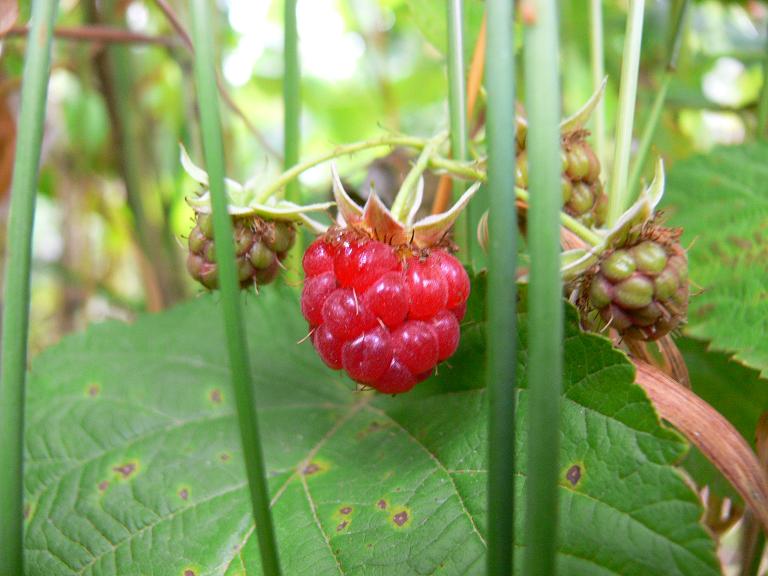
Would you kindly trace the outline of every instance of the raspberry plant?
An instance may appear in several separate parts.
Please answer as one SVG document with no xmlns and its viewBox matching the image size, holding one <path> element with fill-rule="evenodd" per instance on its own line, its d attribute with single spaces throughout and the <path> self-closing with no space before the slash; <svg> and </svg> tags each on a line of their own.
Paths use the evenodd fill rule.
<svg viewBox="0 0 768 576">
<path fill-rule="evenodd" d="M 634 157 L 632 144 L 644 2 L 629 2 L 620 83 L 605 81 L 598 48 L 593 55 L 594 96 L 560 123 L 556 5 L 542 0 L 521 4 L 525 92 L 514 89 L 513 3 L 494 0 L 447 3 L 407 1 L 427 35 L 447 44 L 450 130 L 427 138 L 391 132 L 300 160 L 296 2 L 285 2 L 285 170 L 262 169 L 244 184 L 224 177 L 223 147 L 211 29 L 205 1 L 192 1 L 192 42 L 205 171 L 182 152 L 186 204 L 193 222 L 184 230 L 186 269 L 204 292 L 179 306 L 126 323 L 110 321 L 68 338 L 36 357 L 25 383 L 30 239 L 55 0 L 37 0 L 25 79 L 12 200 L 3 336 L 0 454 L 9 461 L 0 474 L 0 575 L 201 574 L 600 574 L 712 576 L 723 573 L 718 547 L 720 534 L 739 521 L 741 574 L 758 574 L 763 543 L 758 534 L 768 523 L 766 395 L 764 224 L 764 142 L 757 142 L 678 162 L 667 177 L 661 158 L 648 185 L 641 180 L 674 71 L 687 2 L 672 16 L 668 64 Z M 370 189 L 361 207 L 344 190 L 335 162 L 352 178 L 351 160 L 364 151 L 398 148 L 413 161 L 391 206 Z M 301 204 L 300 175 L 329 161 L 334 201 Z M 427 169 L 439 176 L 456 201 L 418 221 Z M 604 94 L 619 85 L 615 139 L 606 151 Z M 125 181 L 142 252 L 153 252 L 131 178 Z M 476 81 L 483 60 L 474 58 L 465 84 L 463 56 L 488 53 L 484 92 Z M 762 132 L 768 119 L 768 90 L 763 88 L 756 123 Z M 160 4 L 176 30 L 182 24 L 167 4 Z M 592 27 L 592 46 L 602 46 L 600 27 Z M 468 24 L 471 42 L 462 43 L 462 22 Z M 109 27 L 97 27 L 89 35 L 115 34 Z M 593 22 L 603 20 L 593 1 Z"/>
</svg>

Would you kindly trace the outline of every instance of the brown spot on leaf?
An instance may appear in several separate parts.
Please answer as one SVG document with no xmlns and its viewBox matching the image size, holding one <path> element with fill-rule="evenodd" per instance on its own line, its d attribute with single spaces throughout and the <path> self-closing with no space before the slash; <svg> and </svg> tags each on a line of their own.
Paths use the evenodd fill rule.
<svg viewBox="0 0 768 576">
<path fill-rule="evenodd" d="M 576 486 L 580 479 L 582 474 L 581 467 L 578 465 L 572 465 L 566 473 L 566 479 L 570 482 L 572 486 Z"/>
<path fill-rule="evenodd" d="M 104 492 L 109 486 L 109 481 L 105 480 L 102 480 L 98 485 L 98 489 L 99 491 Z"/>
<path fill-rule="evenodd" d="M 374 420 L 368 424 L 365 428 L 361 430 L 356 433 L 356 437 L 361 440 L 371 434 L 385 429 L 389 427 L 386 423 L 384 423 Z"/>
<path fill-rule="evenodd" d="M 125 480 L 132 475 L 136 469 L 136 464 L 132 462 L 128 463 L 114 467 L 113 470 L 121 475 Z"/>
<path fill-rule="evenodd" d="M 187 488 L 182 488 L 178 493 L 179 496 L 182 500 L 187 501 L 189 497 L 189 492 Z"/>
<path fill-rule="evenodd" d="M 701 318 L 705 317 L 713 311 L 717 306 L 713 303 L 709 303 L 698 307 L 695 312 L 696 316 Z"/>
<path fill-rule="evenodd" d="M 349 523 L 346 520 L 342 522 L 336 527 L 336 531 L 339 532 L 343 530 L 347 527 Z"/>
<path fill-rule="evenodd" d="M 380 499 L 377 503 L 377 507 L 382 510 L 385 510 L 387 507 L 388 506 L 386 500 L 382 499 Z"/>
<path fill-rule="evenodd" d="M 304 467 L 304 468 L 302 472 L 305 476 L 311 475 L 319 471 L 320 467 L 315 463 L 311 463 Z"/>
<path fill-rule="evenodd" d="M 89 385 L 87 389 L 87 393 L 89 397 L 95 397 L 99 395 L 101 390 L 101 388 L 99 384 L 93 383 Z"/>
<path fill-rule="evenodd" d="M 196 572 L 194 570 L 190 569 L 186 569 L 183 574 L 183 576 L 196 576 Z"/>
<path fill-rule="evenodd" d="M 402 526 L 408 521 L 409 517 L 408 512 L 404 510 L 397 513 L 393 516 L 393 521 L 397 526 Z"/>
<path fill-rule="evenodd" d="M 341 514 L 346 515 L 350 514 L 352 512 L 352 508 L 349 506 L 344 506 L 346 507 L 342 507 L 339 511 Z"/>
<path fill-rule="evenodd" d="M 215 404 L 220 404 L 222 401 L 222 394 L 220 389 L 213 389 L 210 393 L 210 400 Z"/>
<path fill-rule="evenodd" d="M 226 462 L 230 460 L 231 459 L 231 455 L 229 453 L 225 452 L 222 452 L 219 457 L 222 462 Z"/>
<path fill-rule="evenodd" d="M 728 242 L 739 248 L 743 250 L 749 250 L 753 247 L 749 241 L 734 235 L 728 236 Z"/>
<path fill-rule="evenodd" d="M 31 507 L 29 504 L 25 504 L 23 508 L 23 516 L 24 520 L 30 519 L 29 518 L 31 511 Z"/>
</svg>

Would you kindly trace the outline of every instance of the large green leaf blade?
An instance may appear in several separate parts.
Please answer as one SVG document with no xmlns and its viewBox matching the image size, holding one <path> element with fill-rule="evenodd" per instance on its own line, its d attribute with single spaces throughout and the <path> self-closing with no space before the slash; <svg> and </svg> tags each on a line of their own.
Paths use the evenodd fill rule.
<svg viewBox="0 0 768 576">
<path fill-rule="evenodd" d="M 669 173 L 666 198 L 672 224 L 684 227 L 683 243 L 689 245 L 690 276 L 696 293 L 691 299 L 686 333 L 696 338 L 710 341 L 713 349 L 733 354 L 737 360 L 760 371 L 763 377 L 768 377 L 768 302 L 766 294 L 768 283 L 768 168 L 765 161 L 768 156 L 768 144 L 762 142 L 722 148 L 677 163 Z"/>
<path fill-rule="evenodd" d="M 37 359 L 31 375 L 28 409 L 26 489 L 28 508 L 26 543 L 29 575 L 156 574 L 164 575 L 259 574 L 260 569 L 228 380 L 222 328 L 215 297 L 204 297 L 162 314 L 142 317 L 132 326 L 109 322 L 67 339 Z M 254 376 L 260 399 L 260 418 L 278 541 L 285 574 L 483 574 L 485 549 L 486 397 L 482 387 L 482 303 L 478 297 L 470 307 L 461 350 L 438 375 L 407 395 L 395 398 L 355 392 L 347 379 L 322 367 L 308 343 L 296 344 L 306 331 L 294 291 L 277 287 L 245 302 Z M 684 455 L 685 445 L 677 435 L 661 426 L 643 391 L 632 383 L 633 367 L 602 338 L 579 333 L 574 310 L 569 311 L 565 344 L 566 368 L 562 414 L 560 569 L 563 575 L 603 574 L 708 576 L 720 573 L 712 540 L 698 522 L 702 512 L 697 498 L 672 465 Z M 521 385 L 518 423 L 520 462 L 525 462 L 526 382 Z M 525 363 L 527 337 L 521 328 L 519 362 Z M 518 517 L 518 546 L 526 544 Z M 526 471 L 522 468 L 517 490 L 521 495 Z"/>
</svg>

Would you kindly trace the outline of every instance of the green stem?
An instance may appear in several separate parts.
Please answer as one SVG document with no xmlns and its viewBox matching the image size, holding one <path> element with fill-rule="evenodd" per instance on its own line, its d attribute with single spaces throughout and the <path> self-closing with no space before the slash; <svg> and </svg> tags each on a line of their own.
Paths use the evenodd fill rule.
<svg viewBox="0 0 768 576">
<path fill-rule="evenodd" d="M 263 203 L 272 196 L 276 194 L 287 185 L 307 170 L 330 160 L 373 148 L 382 147 L 396 147 L 400 146 L 421 149 L 429 143 L 427 139 L 405 136 L 386 136 L 378 138 L 339 146 L 328 152 L 298 164 L 287 170 L 262 190 L 256 201 Z"/>
<path fill-rule="evenodd" d="M 524 34 L 524 72 L 528 118 L 527 148 L 529 167 L 528 243 L 531 261 L 529 277 L 528 340 L 528 429 L 526 499 L 526 546 L 524 558 L 525 574 L 547 576 L 556 574 L 556 545 L 558 529 L 557 491 L 559 471 L 560 401 L 562 373 L 563 319 L 562 282 L 560 268 L 560 214 L 562 197 L 559 171 L 552 170 L 560 161 L 560 139 L 559 120 L 561 116 L 559 78 L 558 13 L 557 0 L 531 0 L 534 17 L 526 26 Z"/>
<path fill-rule="evenodd" d="M 590 0 L 590 45 L 593 92 L 599 88 L 605 77 L 604 58 L 604 40 L 603 23 L 602 0 Z M 593 113 L 595 122 L 594 128 L 596 152 L 602 166 L 607 166 L 607 134 L 605 116 L 605 97 L 602 97 Z"/>
<path fill-rule="evenodd" d="M 467 116 L 463 32 L 463 0 L 447 0 L 448 27 L 448 75 L 451 151 L 452 158 L 462 161 L 467 159 Z M 474 203 L 471 203 L 466 210 L 462 213 L 454 226 L 454 240 L 464 255 L 472 251 L 470 244 L 474 244 L 469 233 L 470 222 L 477 222 L 473 217 Z M 464 192 L 460 182 L 454 181 L 453 186 L 454 202 Z"/>
<path fill-rule="evenodd" d="M 627 21 L 625 43 L 623 53 L 615 150 L 613 165 L 609 186 L 608 224 L 613 225 L 631 202 L 631 196 L 627 185 L 636 99 L 644 17 L 644 0 L 630 0 Z"/>
<path fill-rule="evenodd" d="M 243 452 L 260 552 L 263 573 L 271 576 L 281 574 L 270 508 L 259 430 L 255 395 L 252 387 L 244 324 L 240 304 L 239 284 L 236 267 L 232 225 L 228 212 L 224 180 L 224 160 L 218 96 L 216 84 L 214 50 L 208 0 L 192 0 L 192 35 L 195 47 L 194 71 L 199 103 L 204 155 L 210 180 L 217 262 L 232 381 Z"/>
<path fill-rule="evenodd" d="M 296 0 L 285 0 L 284 13 L 284 63 L 283 86 L 284 118 L 284 169 L 287 170 L 298 163 L 300 147 L 300 124 L 301 112 L 300 89 L 300 67 L 298 49 L 298 39 L 296 9 Z M 288 200 L 299 203 L 298 181 L 292 180 L 285 188 L 285 193 Z"/>
<path fill-rule="evenodd" d="M 658 126 L 672 79 L 676 70 L 681 46 L 686 12 L 690 0 L 682 0 L 676 12 L 665 70 L 660 86 L 656 94 L 648 120 L 646 122 L 628 182 L 627 188 L 632 198 L 636 195 L 642 173 L 648 158 L 655 133 Z"/>
<path fill-rule="evenodd" d="M 488 174 L 484 171 L 466 163 L 461 163 L 437 156 L 433 156 L 429 163 L 430 167 L 441 170 L 447 171 L 456 176 L 475 181 L 488 182 Z M 603 239 L 601 236 L 568 214 L 560 211 L 560 219 L 563 226 L 575 234 L 581 239 L 593 246 L 601 245 Z M 528 203 L 530 199 L 529 192 L 525 189 L 516 187 L 514 191 L 516 198 L 524 201 Z"/>
<path fill-rule="evenodd" d="M 0 556 L 0 576 L 15 576 L 24 574 L 23 561 L 23 452 L 24 408 L 29 320 L 31 252 L 38 174 L 51 56 L 52 33 L 58 6 L 57 0 L 38 0 L 32 3 L 32 23 L 27 50 L 22 83 L 21 102 L 7 233 L 7 259 L 5 264 L 4 309 L 2 324 L 2 353 L 0 363 L 0 490 L 0 541 L 2 545 Z"/>
<path fill-rule="evenodd" d="M 441 133 L 431 139 L 423 149 L 416 162 L 403 181 L 391 207 L 391 213 L 399 222 L 406 222 L 408 215 L 412 210 L 417 199 L 415 195 L 419 180 L 429 165 L 429 161 L 432 156 L 441 143 L 445 140 L 447 134 Z"/>
<path fill-rule="evenodd" d="M 758 107 L 757 133 L 759 138 L 765 138 L 768 121 L 768 33 L 767 35 L 765 54 L 763 61 L 763 80 Z"/>
<path fill-rule="evenodd" d="M 489 216 L 487 311 L 487 355 L 486 380 L 489 397 L 489 451 L 487 503 L 489 536 L 487 559 L 488 576 L 509 576 L 513 572 L 515 467 L 515 435 L 517 338 L 516 321 L 517 316 L 516 267 L 517 218 L 514 192 L 515 141 L 515 84 L 513 0 L 487 0 L 487 51 L 486 62 Z"/>
</svg>

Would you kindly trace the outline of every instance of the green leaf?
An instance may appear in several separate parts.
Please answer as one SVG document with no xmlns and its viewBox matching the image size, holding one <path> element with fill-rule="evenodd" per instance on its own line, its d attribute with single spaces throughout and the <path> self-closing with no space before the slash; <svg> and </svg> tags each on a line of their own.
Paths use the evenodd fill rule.
<svg viewBox="0 0 768 576">
<path fill-rule="evenodd" d="M 258 574 L 260 569 L 231 398 L 222 326 L 215 294 L 197 299 L 162 314 L 143 316 L 130 326 L 111 321 L 66 339 L 36 359 L 29 384 L 26 446 L 27 568 L 29 575 Z M 435 376 L 404 396 L 392 397 L 356 392 L 350 381 L 322 366 L 308 342 L 296 344 L 306 333 L 295 291 L 279 286 L 244 301 L 276 529 L 285 574 L 483 574 L 486 536 L 486 394 L 482 387 L 484 362 L 483 281 L 476 281 L 459 352 Z M 633 366 L 604 338 L 579 332 L 575 310 L 569 307 L 564 352 L 566 363 L 562 409 L 560 575 L 719 575 L 713 542 L 699 523 L 702 510 L 696 496 L 674 467 L 687 448 L 678 435 L 662 427 L 642 390 L 633 383 Z M 519 391 L 518 461 L 525 464 L 526 390 Z M 521 314 L 519 364 L 526 362 L 525 312 Z M 517 492 L 521 503 L 526 470 L 521 469 Z M 526 544 L 518 518 L 518 546 Z"/>
<path fill-rule="evenodd" d="M 691 298 L 686 334 L 710 342 L 713 349 L 733 354 L 738 361 L 760 371 L 763 378 L 768 376 L 768 299 L 765 294 L 768 283 L 768 268 L 765 264 L 768 259 L 768 168 L 764 160 L 768 155 L 768 144 L 754 143 L 735 147 L 723 148 L 677 163 L 668 174 L 668 187 L 665 199 L 667 211 L 672 214 L 671 224 L 684 227 L 683 245 L 691 245 L 688 254 L 691 280 L 694 294 Z"/>
<path fill-rule="evenodd" d="M 753 447 L 757 423 L 762 413 L 768 410 L 768 383 L 760 378 L 757 371 L 747 368 L 734 361 L 726 354 L 709 350 L 706 344 L 689 338 L 679 338 L 676 342 L 685 359 L 690 374 L 692 387 L 696 394 L 718 410 L 723 416 L 727 418 L 749 443 Z M 684 466 L 700 486 L 708 485 L 720 495 L 742 500 L 736 492 L 719 472 L 694 446 L 685 460 Z"/>
</svg>

